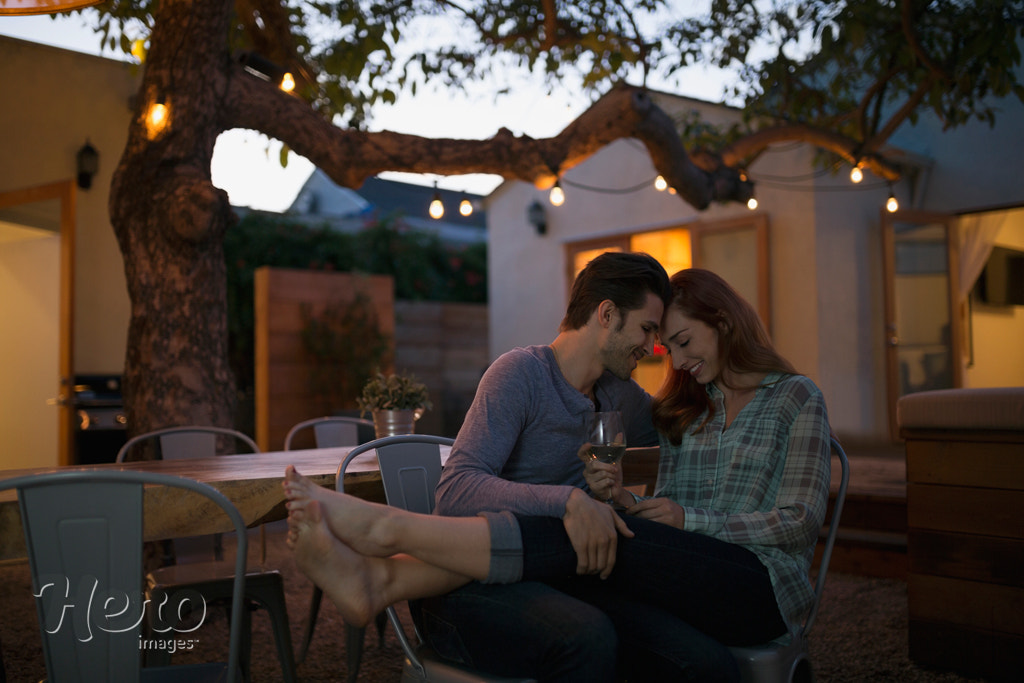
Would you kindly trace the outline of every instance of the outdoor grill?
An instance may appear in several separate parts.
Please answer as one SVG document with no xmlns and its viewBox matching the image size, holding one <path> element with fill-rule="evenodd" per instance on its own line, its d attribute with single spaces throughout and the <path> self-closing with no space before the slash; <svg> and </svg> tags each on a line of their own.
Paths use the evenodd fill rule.
<svg viewBox="0 0 1024 683">
<path fill-rule="evenodd" d="M 114 462 L 118 451 L 127 439 L 120 375 L 79 375 L 75 377 L 74 402 L 76 413 L 75 451 L 77 464 L 93 464 Z"/>
</svg>

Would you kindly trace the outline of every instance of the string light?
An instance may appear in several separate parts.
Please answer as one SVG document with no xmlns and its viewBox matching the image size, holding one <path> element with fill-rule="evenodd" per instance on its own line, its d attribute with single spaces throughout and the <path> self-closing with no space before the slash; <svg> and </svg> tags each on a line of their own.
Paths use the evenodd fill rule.
<svg viewBox="0 0 1024 683">
<path fill-rule="evenodd" d="M 899 207 L 898 202 L 890 188 L 890 193 L 886 203 L 886 208 L 888 212 L 893 213 L 897 211 Z"/>
<path fill-rule="evenodd" d="M 461 215 L 465 217 L 469 217 L 473 212 L 473 206 L 468 198 L 463 198 L 459 206 L 459 211 Z"/>
<path fill-rule="evenodd" d="M 855 184 L 860 183 L 863 179 L 863 173 L 859 165 L 852 167 L 850 174 L 850 180 Z"/>
<path fill-rule="evenodd" d="M 444 213 L 444 209 L 437 186 L 436 180 L 434 184 L 435 192 L 429 206 L 429 214 L 433 219 L 437 220 L 443 217 Z"/>
<path fill-rule="evenodd" d="M 557 206 L 561 206 L 565 200 L 565 195 L 557 179 L 549 194 L 549 199 L 552 205 Z"/>
<path fill-rule="evenodd" d="M 654 182 L 654 186 L 656 190 L 660 192 L 665 191 L 668 187 L 667 182 L 662 175 L 658 175 Z"/>
<path fill-rule="evenodd" d="M 758 202 L 755 197 L 751 197 L 747 202 L 747 206 L 749 210 L 755 210 L 758 206 Z"/>
<path fill-rule="evenodd" d="M 281 78 L 280 84 L 279 86 L 282 91 L 287 92 L 292 92 L 295 88 L 296 84 L 294 78 L 290 72 L 286 72 Z"/>
<path fill-rule="evenodd" d="M 147 134 L 150 139 L 154 139 L 167 127 L 169 120 L 169 109 L 164 96 L 159 96 L 149 108 L 146 114 L 145 122 L 147 130 Z"/>
</svg>

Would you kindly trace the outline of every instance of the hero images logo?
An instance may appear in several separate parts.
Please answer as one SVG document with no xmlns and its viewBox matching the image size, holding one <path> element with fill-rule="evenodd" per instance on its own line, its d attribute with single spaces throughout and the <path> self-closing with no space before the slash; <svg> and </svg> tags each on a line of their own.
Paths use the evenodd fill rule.
<svg viewBox="0 0 1024 683">
<path fill-rule="evenodd" d="M 43 629 L 49 634 L 55 634 L 70 623 L 76 638 L 81 642 L 90 642 L 94 636 L 93 627 L 108 633 L 122 633 L 138 628 L 148 609 L 153 610 L 153 630 L 158 633 L 166 633 L 172 630 L 178 633 L 192 632 L 202 626 L 206 615 L 206 601 L 197 590 L 183 589 L 161 599 L 159 603 L 153 603 L 139 595 L 131 595 L 125 591 L 111 590 L 100 590 L 98 579 L 86 574 L 80 579 L 73 596 L 70 579 L 63 576 L 41 576 L 39 592 L 33 596 L 41 602 L 44 619 Z M 188 627 L 182 627 L 178 622 L 188 616 Z M 167 616 L 176 617 L 172 622 Z"/>
</svg>

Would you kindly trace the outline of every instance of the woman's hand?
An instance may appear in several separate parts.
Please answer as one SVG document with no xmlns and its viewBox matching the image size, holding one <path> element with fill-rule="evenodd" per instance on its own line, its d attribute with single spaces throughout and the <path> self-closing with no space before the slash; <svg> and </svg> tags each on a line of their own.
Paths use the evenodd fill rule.
<svg viewBox="0 0 1024 683">
<path fill-rule="evenodd" d="M 670 525 L 679 529 L 683 529 L 685 514 L 681 506 L 668 498 L 661 497 L 639 501 L 628 510 L 629 514 Z"/>
<path fill-rule="evenodd" d="M 606 502 L 617 502 L 627 507 L 633 504 L 633 499 L 622 487 L 622 472 L 618 464 L 610 464 L 604 463 L 591 457 L 590 452 L 591 444 L 585 443 L 578 451 L 577 456 L 584 464 L 584 476 L 593 497 Z"/>
</svg>

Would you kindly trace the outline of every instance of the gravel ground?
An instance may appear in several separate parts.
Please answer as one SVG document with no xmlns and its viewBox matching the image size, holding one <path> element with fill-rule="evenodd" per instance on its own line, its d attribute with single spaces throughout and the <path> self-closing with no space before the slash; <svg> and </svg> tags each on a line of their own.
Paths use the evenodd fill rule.
<svg viewBox="0 0 1024 683">
<path fill-rule="evenodd" d="M 905 581 L 868 578 L 834 573 L 829 576 L 821 608 L 811 638 L 811 657 L 819 682 L 896 681 L 902 683 L 964 683 L 974 680 L 947 673 L 930 671 L 912 663 L 907 656 L 907 608 Z M 0 567 L 0 641 L 9 683 L 34 683 L 46 677 L 26 563 Z M 298 666 L 299 679 L 310 683 L 345 680 L 344 627 L 334 608 L 325 601 L 307 660 Z M 312 586 L 296 569 L 280 535 L 269 534 L 268 563 L 284 572 L 289 611 L 296 648 L 303 631 Z M 382 645 L 378 643 L 375 630 L 367 633 L 359 681 L 393 683 L 399 681 L 402 653 L 389 625 Z M 254 613 L 253 679 L 256 683 L 281 679 L 269 623 L 263 611 Z M 219 611 L 200 631 L 200 645 L 195 651 L 174 658 L 176 662 L 188 661 L 184 657 L 195 657 L 199 662 L 226 658 L 224 618 Z"/>
</svg>

